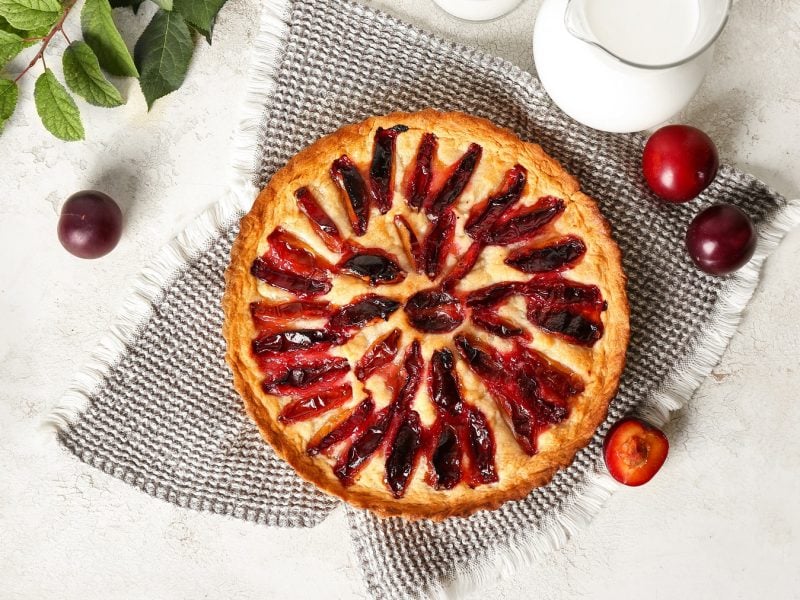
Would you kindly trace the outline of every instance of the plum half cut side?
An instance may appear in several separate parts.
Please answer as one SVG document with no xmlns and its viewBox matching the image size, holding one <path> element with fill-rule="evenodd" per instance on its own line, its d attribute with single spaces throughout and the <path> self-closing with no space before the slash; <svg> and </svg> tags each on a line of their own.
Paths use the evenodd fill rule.
<svg viewBox="0 0 800 600">
<path fill-rule="evenodd" d="M 639 419 L 628 417 L 615 424 L 607 434 L 604 443 L 604 458 L 610 474 L 619 482 L 628 486 L 640 486 L 651 480 L 664 464 L 669 450 L 669 442 L 664 433 L 655 427 Z"/>
</svg>

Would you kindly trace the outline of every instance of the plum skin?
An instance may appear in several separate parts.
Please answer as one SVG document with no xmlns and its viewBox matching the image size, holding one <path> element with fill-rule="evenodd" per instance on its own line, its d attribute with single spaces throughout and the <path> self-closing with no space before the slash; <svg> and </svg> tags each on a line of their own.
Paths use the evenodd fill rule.
<svg viewBox="0 0 800 600">
<path fill-rule="evenodd" d="M 746 264 L 752 257 L 756 249 L 757 239 L 756 231 L 751 219 L 736 206 L 729 204 L 717 204 L 709 207 L 699 213 L 688 227 L 686 235 L 686 249 L 695 265 L 701 270 L 712 275 L 722 276 L 734 272 Z"/>
<path fill-rule="evenodd" d="M 114 200 L 104 193 L 94 190 L 85 190 L 76 193 L 69 197 L 62 207 L 57 229 L 59 241 L 66 250 L 75 256 L 86 259 L 95 259 L 105 255 L 115 248 L 121 237 L 123 218 L 121 210 Z"/>
<path fill-rule="evenodd" d="M 656 195 L 669 202 L 678 203 L 688 202 L 699 195 L 713 180 L 718 172 L 719 162 L 717 149 L 710 137 L 699 129 L 685 125 L 668 125 L 654 132 L 647 141 L 643 152 L 642 163 L 643 174 L 649 186 Z"/>
</svg>

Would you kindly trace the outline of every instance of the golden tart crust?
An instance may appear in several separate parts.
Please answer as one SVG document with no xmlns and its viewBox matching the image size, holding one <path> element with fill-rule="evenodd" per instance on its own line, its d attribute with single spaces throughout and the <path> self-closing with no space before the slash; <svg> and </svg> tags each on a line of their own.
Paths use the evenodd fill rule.
<svg viewBox="0 0 800 600">
<path fill-rule="evenodd" d="M 298 153 L 273 177 L 242 221 L 226 276 L 224 336 L 233 379 L 247 411 L 269 443 L 305 479 L 334 496 L 383 516 L 441 519 L 499 507 L 505 501 L 520 499 L 551 480 L 556 471 L 570 464 L 578 450 L 586 445 L 605 416 L 623 370 L 629 334 L 629 312 L 620 252 L 595 202 L 579 190 L 579 184 L 536 144 L 528 143 L 486 120 L 462 114 L 427 110 L 415 113 L 395 113 L 341 128 Z M 379 449 L 350 485 L 344 485 L 333 471 L 334 458 L 306 453 L 309 442 L 326 423 L 342 420 L 365 396 L 365 385 L 379 409 L 392 402 L 392 391 L 381 376 L 359 382 L 350 370 L 343 379 L 353 385 L 353 398 L 342 407 L 310 419 L 284 425 L 277 417 L 289 399 L 263 391 L 263 375 L 250 347 L 258 334 L 249 310 L 251 301 L 284 302 L 295 296 L 258 280 L 250 271 L 253 261 L 268 249 L 266 238 L 278 225 L 299 237 L 319 255 L 334 264 L 339 258 L 325 246 L 297 205 L 295 191 L 306 186 L 336 224 L 343 237 L 353 239 L 363 246 L 380 248 L 394 255 L 408 273 L 401 283 L 375 287 L 352 277 L 334 274 L 332 290 L 321 298 L 341 306 L 364 294 L 375 293 L 402 300 L 433 285 L 425 274 L 413 272 L 392 219 L 397 213 L 406 216 L 422 242 L 430 224 L 423 213 L 410 209 L 403 194 L 422 136 L 429 131 L 439 138 L 435 164 L 441 170 L 456 163 L 472 142 L 482 146 L 482 156 L 468 184 L 453 206 L 457 219 L 453 256 L 449 256 L 443 273 L 452 268 L 471 243 L 463 229 L 471 208 L 497 191 L 509 169 L 518 164 L 527 169 L 527 183 L 519 205 L 532 207 L 540 197 L 555 196 L 567 205 L 562 215 L 547 227 L 544 239 L 575 234 L 587 247 L 582 260 L 560 274 L 570 281 L 597 286 L 608 307 L 601 314 L 604 335 L 591 346 L 576 344 L 527 322 L 522 300 L 512 299 L 500 313 L 531 333 L 526 343 L 582 379 L 584 391 L 570 398 L 568 417 L 538 435 L 538 452 L 532 456 L 522 451 L 499 407 L 480 380 L 461 359 L 455 361 L 463 399 L 482 411 L 494 435 L 496 482 L 470 487 L 462 481 L 451 489 L 436 489 L 425 480 L 430 466 L 425 457 L 419 458 L 402 497 L 395 497 L 384 482 L 385 450 Z M 393 174 L 394 188 L 392 208 L 385 216 L 372 207 L 367 234 L 355 238 L 345 208 L 347 197 L 330 177 L 331 163 L 346 153 L 365 175 L 371 162 L 376 130 L 402 124 L 409 129 L 396 137 Z M 421 333 L 410 326 L 401 307 L 388 318 L 357 332 L 346 344 L 329 349 L 331 355 L 344 356 L 353 367 L 372 342 L 398 327 L 403 333 L 403 346 L 394 363 L 401 364 L 406 346 L 418 338 L 426 366 L 435 350 L 448 347 L 457 358 L 453 336 L 466 332 L 476 340 L 504 351 L 512 344 L 478 328 L 467 318 L 455 332 Z M 468 292 L 500 281 L 525 281 L 531 276 L 503 264 L 510 247 L 494 246 L 484 248 L 474 268 L 459 284 L 457 290 Z M 431 426 L 438 414 L 430 399 L 427 372 L 413 403 L 425 428 Z"/>
</svg>

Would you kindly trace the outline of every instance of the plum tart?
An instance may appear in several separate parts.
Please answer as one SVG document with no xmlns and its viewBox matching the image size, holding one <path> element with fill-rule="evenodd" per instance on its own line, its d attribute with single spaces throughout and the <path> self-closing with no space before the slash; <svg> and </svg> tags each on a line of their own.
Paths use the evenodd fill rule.
<svg viewBox="0 0 800 600">
<path fill-rule="evenodd" d="M 242 221 L 226 276 L 224 337 L 235 386 L 265 439 L 303 477 L 325 491 L 383 516 L 441 519 L 497 507 L 549 482 L 588 442 L 606 414 L 623 369 L 629 332 L 627 299 L 620 253 L 597 206 L 544 150 L 481 118 L 430 110 L 377 117 L 345 127 L 304 149 L 273 177 Z"/>
</svg>

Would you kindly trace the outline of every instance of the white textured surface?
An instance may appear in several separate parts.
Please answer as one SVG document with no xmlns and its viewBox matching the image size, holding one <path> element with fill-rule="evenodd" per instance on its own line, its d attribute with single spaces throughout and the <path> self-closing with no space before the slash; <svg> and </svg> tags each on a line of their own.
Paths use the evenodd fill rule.
<svg viewBox="0 0 800 600">
<path fill-rule="evenodd" d="M 0 382 L 0 598 L 347 598 L 363 596 L 339 511 L 314 530 L 278 530 L 180 509 L 154 499 L 85 466 L 50 443 L 43 446 L 35 428 L 84 361 L 120 306 L 129 280 L 157 250 L 222 193 L 246 64 L 245 57 L 260 7 L 252 0 L 231 0 L 220 16 L 212 49 L 201 45 L 183 89 L 159 102 L 149 115 L 136 85 L 126 87 L 128 105 L 111 111 L 81 105 L 89 141 L 67 146 L 42 131 L 30 100 L 24 102 L 0 139 Z M 498 598 L 703 598 L 800 598 L 800 511 L 800 448 L 796 433 L 800 428 L 800 323 L 796 318 L 800 295 L 797 271 L 800 233 L 793 233 L 767 264 L 764 282 L 720 366 L 668 431 L 673 448 L 664 470 L 646 487 L 619 491 L 592 524 L 565 549 L 511 580 L 500 582 L 475 597 Z M 795 0 L 740 0 L 718 48 L 715 68 L 683 119 L 707 130 L 717 142 L 723 159 L 757 175 L 788 196 L 800 197 L 800 6 Z M 530 37 L 538 1 L 528 0 L 509 17 L 487 24 L 468 24 L 448 17 L 427 0 L 373 1 L 410 21 L 532 68 Z M 124 205 L 127 229 L 118 249 L 100 261 L 79 261 L 62 251 L 55 234 L 58 209 L 69 193 L 82 188 L 102 188 Z M 142 26 L 142 19 L 125 18 L 123 28 L 131 33 Z M 33 77 L 24 79 L 22 97 L 30 99 Z"/>
</svg>

